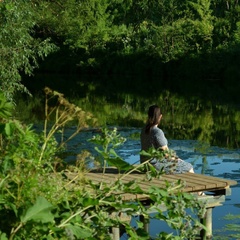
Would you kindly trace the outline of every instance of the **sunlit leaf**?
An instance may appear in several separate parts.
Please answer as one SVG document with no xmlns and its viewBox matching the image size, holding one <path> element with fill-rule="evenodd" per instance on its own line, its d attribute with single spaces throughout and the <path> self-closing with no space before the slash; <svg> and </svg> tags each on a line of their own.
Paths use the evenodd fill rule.
<svg viewBox="0 0 240 240">
<path fill-rule="evenodd" d="M 5 126 L 5 133 L 7 136 L 11 136 L 12 132 L 12 127 L 11 123 L 6 123 Z"/>
<path fill-rule="evenodd" d="M 68 229 L 75 237 L 76 235 L 77 239 L 87 239 L 87 238 L 92 236 L 92 234 L 90 230 L 91 229 L 86 229 L 79 226 L 71 225 L 69 225 L 65 228 Z"/>
<path fill-rule="evenodd" d="M 158 194 L 164 197 L 168 196 L 169 194 L 167 190 L 155 187 L 151 187 L 149 190 L 149 194 L 150 193 Z"/>
<path fill-rule="evenodd" d="M 35 204 L 27 210 L 26 215 L 25 213 L 22 217 L 21 215 L 21 221 L 24 223 L 31 220 L 35 221 L 39 221 L 44 223 L 49 222 L 53 222 L 54 217 L 52 213 L 51 212 L 52 206 L 46 199 L 42 197 L 38 197 Z"/>
<path fill-rule="evenodd" d="M 109 165 L 109 166 L 113 166 L 118 168 L 120 170 L 128 170 L 133 169 L 133 166 L 128 163 L 119 157 L 115 157 L 117 158 L 107 158 L 106 160 Z"/>
<path fill-rule="evenodd" d="M 6 233 L 2 233 L 0 230 L 0 240 L 8 240 L 9 239 L 6 235 Z"/>
<path fill-rule="evenodd" d="M 90 206 L 94 206 L 98 204 L 99 204 L 99 200 L 91 197 L 87 197 L 83 198 L 83 204 L 85 207 Z"/>
</svg>

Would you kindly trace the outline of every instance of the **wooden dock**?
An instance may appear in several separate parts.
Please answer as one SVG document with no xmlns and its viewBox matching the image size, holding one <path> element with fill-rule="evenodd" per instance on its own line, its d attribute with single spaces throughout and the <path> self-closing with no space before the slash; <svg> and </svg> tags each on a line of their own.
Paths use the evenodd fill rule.
<svg viewBox="0 0 240 240">
<path fill-rule="evenodd" d="M 154 178 L 150 181 L 147 179 L 146 174 L 134 173 L 128 174 L 126 178 L 115 169 L 110 168 L 105 170 L 107 171 L 103 173 L 100 171 L 93 171 L 86 173 L 86 177 L 94 183 L 103 183 L 110 184 L 121 178 L 121 181 L 125 183 L 132 181 L 137 182 L 141 189 L 146 190 L 153 186 L 165 188 L 167 180 L 170 184 L 175 183 L 180 180 L 184 185 L 183 192 L 192 193 L 203 192 L 208 193 L 204 196 L 198 196 L 199 201 L 204 201 L 207 210 L 204 218 L 200 220 L 206 227 L 208 231 L 202 231 L 199 238 L 203 240 L 212 238 L 212 211 L 214 207 L 221 206 L 224 201 L 225 203 L 225 196 L 231 195 L 231 189 L 230 187 L 237 184 L 237 181 L 225 179 L 193 173 L 176 174 L 168 175 L 164 174 L 159 178 Z M 144 202 L 146 204 L 149 199 L 148 195 L 138 194 L 132 194 L 126 193 L 122 196 L 124 201 L 132 201 L 136 200 Z M 113 232 L 113 240 L 120 240 L 120 232 L 118 228 L 114 228 L 112 232 Z M 145 229 L 149 229 L 148 223 L 141 219 L 145 225 L 146 223 Z M 69 174 L 67 175 L 72 178 Z"/>
<path fill-rule="evenodd" d="M 136 181 L 143 190 L 146 190 L 153 186 L 160 187 L 166 187 L 166 181 L 173 183 L 179 180 L 185 183 L 185 187 L 182 191 L 190 193 L 203 191 L 204 192 L 211 192 L 215 195 L 226 195 L 231 194 L 230 186 L 237 184 L 236 181 L 219 178 L 193 173 L 176 174 L 166 175 L 162 175 L 160 179 L 153 179 L 150 181 L 147 179 L 145 174 L 132 173 L 127 176 L 127 179 L 123 178 L 122 181 L 125 182 Z M 85 175 L 91 180 L 96 183 L 104 182 L 107 183 L 111 183 L 123 176 L 116 171 L 111 170 L 107 170 L 104 174 L 100 172 L 90 172 Z M 147 200 L 148 198 L 147 196 L 130 194 L 124 195 L 124 200 L 128 201 L 137 199 L 140 200 Z"/>
</svg>

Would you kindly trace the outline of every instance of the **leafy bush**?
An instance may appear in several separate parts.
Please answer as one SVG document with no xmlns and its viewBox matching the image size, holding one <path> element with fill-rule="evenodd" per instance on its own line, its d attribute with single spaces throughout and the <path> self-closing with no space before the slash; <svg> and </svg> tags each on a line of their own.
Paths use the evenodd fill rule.
<svg viewBox="0 0 240 240">
<path fill-rule="evenodd" d="M 35 68 L 38 67 L 38 62 L 43 59 L 49 54 L 57 50 L 57 47 L 51 42 L 50 38 L 41 39 L 34 36 L 34 29 L 37 25 L 38 13 L 38 6 L 32 2 L 3 0 L 5 1 L 0 1 L 0 53 L 0 89 L 9 100 L 13 101 L 16 92 L 23 92 L 30 93 L 21 81 L 21 74 L 32 75 Z"/>
</svg>

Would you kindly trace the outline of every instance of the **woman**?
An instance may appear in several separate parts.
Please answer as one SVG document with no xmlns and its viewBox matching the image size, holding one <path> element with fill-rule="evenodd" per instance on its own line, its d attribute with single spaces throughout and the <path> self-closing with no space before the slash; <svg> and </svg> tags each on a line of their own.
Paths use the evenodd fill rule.
<svg viewBox="0 0 240 240">
<path fill-rule="evenodd" d="M 171 154 L 171 151 L 168 151 L 168 142 L 162 130 L 158 126 L 160 123 L 162 116 L 160 109 L 157 105 L 153 105 L 149 107 L 148 114 L 148 118 L 147 122 L 145 126 L 141 132 L 141 150 L 147 151 L 151 148 L 160 149 L 164 151 L 168 152 L 167 157 L 163 157 L 163 159 L 157 159 L 153 158 L 150 162 L 157 170 L 163 170 L 166 174 L 175 173 L 194 172 L 193 167 L 190 163 L 188 163 L 177 157 Z M 145 156 L 140 155 L 140 159 L 141 163 L 146 161 L 150 158 Z"/>
</svg>

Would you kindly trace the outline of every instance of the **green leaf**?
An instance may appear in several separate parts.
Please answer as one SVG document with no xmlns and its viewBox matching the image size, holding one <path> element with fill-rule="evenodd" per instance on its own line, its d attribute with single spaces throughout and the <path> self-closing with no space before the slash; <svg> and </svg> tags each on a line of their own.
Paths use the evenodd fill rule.
<svg viewBox="0 0 240 240">
<path fill-rule="evenodd" d="M 54 218 L 52 212 L 51 214 L 52 205 L 44 198 L 40 196 L 40 197 L 37 198 L 36 202 L 33 206 L 28 209 L 25 215 L 21 216 L 21 221 L 24 223 L 31 220 L 38 222 L 39 221 L 43 223 L 52 222 Z"/>
<path fill-rule="evenodd" d="M 164 189 L 158 188 L 153 186 L 153 188 L 152 186 L 149 190 L 150 195 L 152 193 L 160 195 L 164 197 L 167 197 L 169 195 L 167 191 Z"/>
<path fill-rule="evenodd" d="M 109 152 L 110 154 L 116 157 L 118 156 L 115 150 L 114 149 L 110 149 Z"/>
<path fill-rule="evenodd" d="M 182 193 L 183 197 L 188 200 L 193 200 L 194 198 L 192 194 L 188 193 Z"/>
<path fill-rule="evenodd" d="M 99 201 L 98 199 L 95 199 L 91 197 L 86 197 L 83 199 L 83 203 L 84 207 L 91 206 L 93 206 L 98 205 Z"/>
<path fill-rule="evenodd" d="M 13 5 L 11 4 L 6 4 L 6 6 L 5 6 L 8 11 L 12 10 L 13 9 Z"/>
<path fill-rule="evenodd" d="M 140 153 L 141 155 L 151 157 L 151 154 L 144 150 L 140 151 Z"/>
<path fill-rule="evenodd" d="M 69 225 L 65 228 L 68 230 L 75 236 L 78 238 L 76 239 L 87 239 L 87 238 L 92 236 L 92 234 L 90 230 L 91 229 L 85 229 L 80 227 L 80 226 Z"/>
<path fill-rule="evenodd" d="M 106 160 L 109 165 L 110 166 L 114 166 L 118 168 L 120 170 L 129 170 L 133 168 L 134 167 L 119 157 L 115 157 L 117 158 L 107 158 Z"/>
<path fill-rule="evenodd" d="M 6 123 L 5 126 L 5 133 L 7 136 L 11 136 L 12 132 L 12 128 L 11 123 Z"/>
<path fill-rule="evenodd" d="M 0 240 L 8 240 L 8 239 L 6 235 L 6 233 L 2 233 L 0 230 Z"/>
</svg>

